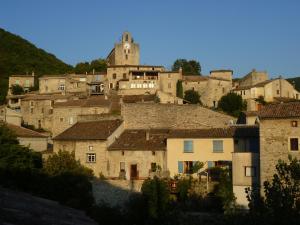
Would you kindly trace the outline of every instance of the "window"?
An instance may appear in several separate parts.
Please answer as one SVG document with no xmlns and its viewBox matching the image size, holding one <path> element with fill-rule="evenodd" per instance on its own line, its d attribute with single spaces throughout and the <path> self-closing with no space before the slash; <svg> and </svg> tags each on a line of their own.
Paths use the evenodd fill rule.
<svg viewBox="0 0 300 225">
<path fill-rule="evenodd" d="M 168 74 L 168 78 L 171 78 L 171 74 Z"/>
<path fill-rule="evenodd" d="M 41 113 L 44 113 L 44 108 L 41 108 Z"/>
<path fill-rule="evenodd" d="M 96 75 L 96 81 L 99 81 L 100 79 L 100 75 Z"/>
<path fill-rule="evenodd" d="M 157 167 L 156 164 L 157 163 L 151 163 L 151 172 L 156 172 Z"/>
<path fill-rule="evenodd" d="M 30 84 L 28 79 L 27 81 L 26 79 L 25 83 L 25 87 L 29 87 L 29 83 Z"/>
<path fill-rule="evenodd" d="M 33 106 L 34 104 L 34 102 L 32 101 L 30 101 L 30 106 Z"/>
<path fill-rule="evenodd" d="M 298 127 L 298 121 L 291 121 L 291 126 L 294 127 Z"/>
<path fill-rule="evenodd" d="M 195 161 L 178 161 L 178 173 L 191 174 L 193 173 L 193 165 L 197 162 Z"/>
<path fill-rule="evenodd" d="M 245 169 L 245 176 L 248 177 L 255 177 L 256 175 L 256 167 L 248 166 L 246 166 Z"/>
<path fill-rule="evenodd" d="M 110 89 L 114 88 L 113 87 L 113 83 L 110 83 Z"/>
<path fill-rule="evenodd" d="M 125 172 L 125 162 L 120 162 L 120 170 L 121 172 Z"/>
<path fill-rule="evenodd" d="M 171 83 L 168 83 L 168 87 L 170 90 L 171 86 Z"/>
<path fill-rule="evenodd" d="M 60 84 L 58 89 L 61 90 L 65 90 L 65 85 L 64 84 Z"/>
<path fill-rule="evenodd" d="M 122 156 L 126 155 L 125 154 L 124 150 L 123 152 L 122 150 Z"/>
<path fill-rule="evenodd" d="M 89 151 L 93 151 L 93 146 L 88 146 Z"/>
<path fill-rule="evenodd" d="M 299 149 L 299 142 L 298 138 L 290 138 L 290 151 L 298 151 Z"/>
<path fill-rule="evenodd" d="M 30 112 L 32 115 L 33 111 L 33 108 L 30 108 Z"/>
<path fill-rule="evenodd" d="M 61 117 L 59 120 L 61 121 L 59 122 L 63 122 L 64 120 L 65 119 Z"/>
<path fill-rule="evenodd" d="M 86 162 L 89 163 L 95 163 L 96 161 L 96 154 L 94 153 L 87 153 L 86 156 Z"/>
<path fill-rule="evenodd" d="M 278 91 L 277 89 L 277 95 L 281 94 L 280 93 L 279 89 Z"/>
<path fill-rule="evenodd" d="M 17 85 L 19 85 L 20 81 L 18 80 L 16 80 L 15 83 Z"/>
<path fill-rule="evenodd" d="M 127 53 L 125 57 L 126 59 L 127 60 L 128 60 L 128 56 Z"/>
<path fill-rule="evenodd" d="M 185 140 L 184 143 L 184 153 L 192 153 L 193 151 L 193 141 L 191 140 Z"/>
<path fill-rule="evenodd" d="M 215 162 L 213 161 L 208 161 L 207 164 L 208 164 L 208 168 L 212 168 L 215 167 Z"/>
<path fill-rule="evenodd" d="M 123 73 L 123 79 L 126 79 L 126 73 Z"/>
<path fill-rule="evenodd" d="M 213 140 L 213 152 L 216 153 L 222 153 L 223 151 L 223 140 Z"/>
<path fill-rule="evenodd" d="M 155 156 L 156 152 L 154 151 L 152 151 L 152 155 Z"/>
<path fill-rule="evenodd" d="M 113 77 L 113 79 L 116 79 L 116 74 L 114 72 Z"/>
</svg>

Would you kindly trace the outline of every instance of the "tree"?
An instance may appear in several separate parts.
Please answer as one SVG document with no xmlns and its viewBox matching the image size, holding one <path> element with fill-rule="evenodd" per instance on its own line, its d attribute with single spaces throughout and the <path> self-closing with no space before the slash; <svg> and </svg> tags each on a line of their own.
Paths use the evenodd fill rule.
<svg viewBox="0 0 300 225">
<path fill-rule="evenodd" d="M 180 80 L 177 81 L 176 90 L 176 96 L 180 98 L 183 98 L 183 90 L 182 81 Z"/>
<path fill-rule="evenodd" d="M 300 213 L 300 160 L 294 159 L 289 155 L 289 163 L 284 162 L 283 160 L 279 160 L 276 166 L 276 175 L 275 173 L 271 182 L 267 181 L 264 182 L 264 186 L 265 196 L 266 197 L 265 202 L 266 206 L 271 210 L 274 215 L 283 214 L 287 215 L 295 213 L 298 214 Z"/>
<path fill-rule="evenodd" d="M 24 94 L 24 90 L 23 87 L 17 84 L 13 85 L 12 84 L 11 91 L 14 96 L 15 95 L 19 95 Z"/>
<path fill-rule="evenodd" d="M 193 90 L 187 90 L 186 92 L 185 90 L 184 100 L 185 100 L 192 104 L 196 104 L 200 103 L 201 105 L 200 97 L 199 93 Z"/>
<path fill-rule="evenodd" d="M 91 71 L 89 62 L 79 62 L 81 63 L 76 64 L 75 69 L 75 73 L 79 74 L 83 74 L 88 73 Z"/>
<path fill-rule="evenodd" d="M 155 219 L 161 218 L 164 214 L 166 212 L 169 201 L 169 190 L 167 181 L 159 178 L 155 176 L 153 179 L 147 178 L 149 179 L 145 180 L 141 188 L 142 194 L 146 202 L 149 216 L 150 218 Z"/>
<path fill-rule="evenodd" d="M 174 63 L 172 67 L 172 71 L 178 71 L 181 67 L 182 69 L 183 75 L 201 75 L 201 67 L 199 62 L 194 60 L 187 61 L 186 59 L 177 59 Z"/>
<path fill-rule="evenodd" d="M 245 101 L 243 101 L 241 96 L 234 93 L 229 93 L 226 95 L 221 97 L 220 102 L 219 100 L 218 106 L 221 110 L 233 116 L 235 116 L 237 117 L 241 111 L 246 109 L 247 107 L 247 105 Z"/>
<path fill-rule="evenodd" d="M 46 173 L 47 174 L 51 176 L 56 176 L 61 175 L 67 173 L 75 174 L 79 175 L 83 175 L 87 177 L 92 178 L 93 176 L 93 171 L 81 165 L 79 161 L 75 159 L 75 155 L 74 152 L 70 153 L 66 151 L 61 151 L 61 150 L 57 153 L 55 153 L 48 158 L 45 162 L 43 168 Z"/>
<path fill-rule="evenodd" d="M 107 68 L 106 60 L 102 59 L 98 59 L 91 61 L 90 66 L 91 70 L 95 70 L 95 72 L 105 72 Z"/>
</svg>

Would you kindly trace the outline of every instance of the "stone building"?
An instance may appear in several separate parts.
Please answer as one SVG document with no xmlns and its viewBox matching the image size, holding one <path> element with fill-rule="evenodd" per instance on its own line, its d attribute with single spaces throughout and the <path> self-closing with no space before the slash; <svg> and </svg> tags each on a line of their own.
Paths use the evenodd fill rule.
<svg viewBox="0 0 300 225">
<path fill-rule="evenodd" d="M 130 129 L 124 131 L 120 136 L 120 137 L 116 139 L 114 143 L 108 147 L 108 153 L 110 168 L 110 177 L 115 178 L 122 179 L 145 179 L 154 175 L 161 175 L 167 170 L 166 163 L 166 145 L 165 141 L 167 137 L 169 130 L 165 129 L 153 129 L 149 130 L 139 129 Z"/>
<path fill-rule="evenodd" d="M 85 74 L 68 74 L 66 75 L 46 75 L 42 77 L 39 78 L 39 93 L 42 94 L 64 94 L 68 93 L 69 94 L 86 95 L 87 91 L 87 75 Z"/>
<path fill-rule="evenodd" d="M 57 136 L 53 138 L 53 144 L 54 152 L 58 152 L 59 150 L 63 150 L 75 153 L 75 158 L 81 162 L 81 164 L 93 170 L 95 176 L 100 176 L 100 174 L 109 177 L 110 175 L 110 165 L 108 157 L 107 147 L 111 145 L 120 135 L 124 129 L 123 122 L 120 120 L 104 120 L 100 121 L 96 121 L 78 122 Z"/>
<path fill-rule="evenodd" d="M 16 125 L 17 126 L 21 126 L 22 118 L 22 117 L 21 113 L 9 108 L 5 105 L 1 106 L 0 107 L 0 122 L 4 122 L 10 124 Z"/>
<path fill-rule="evenodd" d="M 122 36 L 122 39 L 120 43 L 116 43 L 111 51 L 107 57 L 107 61 L 108 65 L 139 65 L 140 63 L 140 59 L 139 44 L 135 43 L 133 38 L 129 32 L 124 32 Z"/>
<path fill-rule="evenodd" d="M 52 123 L 52 135 L 55 136 L 62 132 L 73 125 L 78 121 L 78 116 L 91 115 L 97 115 L 102 114 L 109 113 L 111 108 L 111 102 L 106 96 L 100 95 L 102 96 L 92 96 L 88 98 L 84 98 L 72 100 L 72 99 L 62 102 L 55 102 L 53 106 Z"/>
<path fill-rule="evenodd" d="M 265 180 L 271 180 L 276 171 L 275 167 L 279 159 L 283 160 L 288 161 L 288 156 L 296 157 L 300 160 L 300 102 L 290 102 L 292 103 L 273 104 L 265 106 L 259 113 L 260 127 L 260 181 L 262 187 Z"/>
<path fill-rule="evenodd" d="M 18 126 L 11 124 L 7 124 L 7 126 L 16 136 L 18 140 L 20 145 L 28 147 L 33 150 L 37 152 L 42 152 L 47 150 L 48 144 L 48 137 L 35 131 L 19 126 Z"/>
<path fill-rule="evenodd" d="M 259 72 L 253 71 L 244 77 L 239 83 L 240 84 L 231 91 L 241 96 L 243 100 L 247 101 L 247 111 L 256 111 L 261 109 L 262 105 L 261 99 L 267 102 L 273 102 L 283 98 L 286 99 L 293 99 L 300 100 L 300 93 L 286 80 L 280 77 L 276 79 L 267 80 L 267 74 L 264 72 Z"/>
<path fill-rule="evenodd" d="M 31 125 L 38 129 L 43 129 L 51 132 L 52 130 L 52 125 L 53 107 L 55 102 L 67 101 L 67 100 L 72 97 L 70 95 L 52 94 L 28 94 L 22 99 L 21 106 L 21 112 L 23 119 L 23 123 L 27 125 Z"/>
<path fill-rule="evenodd" d="M 216 108 L 218 106 L 218 102 L 222 96 L 230 92 L 232 88 L 232 78 L 233 70 L 214 70 L 210 71 L 210 75 L 208 76 L 192 75 L 194 76 L 183 76 L 182 84 L 183 88 L 183 92 L 189 90 L 193 90 L 198 92 L 200 96 L 201 101 L 204 106 Z"/>
</svg>

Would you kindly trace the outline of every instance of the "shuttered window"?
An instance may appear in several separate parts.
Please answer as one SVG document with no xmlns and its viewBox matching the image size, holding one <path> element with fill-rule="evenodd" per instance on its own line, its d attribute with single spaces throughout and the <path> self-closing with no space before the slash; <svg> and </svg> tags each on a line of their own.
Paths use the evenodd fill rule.
<svg viewBox="0 0 300 225">
<path fill-rule="evenodd" d="M 183 168 L 184 170 L 183 163 L 182 161 L 178 161 L 178 173 L 183 173 Z"/>
<path fill-rule="evenodd" d="M 185 140 L 184 143 L 184 152 L 187 153 L 192 153 L 193 151 L 193 141 L 191 140 Z"/>
<path fill-rule="evenodd" d="M 223 140 L 213 140 L 213 152 L 216 153 L 222 153 L 223 151 Z"/>
</svg>

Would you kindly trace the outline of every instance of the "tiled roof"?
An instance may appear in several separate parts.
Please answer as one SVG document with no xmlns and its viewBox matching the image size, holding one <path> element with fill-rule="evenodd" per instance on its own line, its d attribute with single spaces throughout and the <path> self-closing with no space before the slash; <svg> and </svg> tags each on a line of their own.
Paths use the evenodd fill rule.
<svg viewBox="0 0 300 225">
<path fill-rule="evenodd" d="M 155 95 L 126 95 L 128 96 L 123 96 L 123 102 L 126 103 L 132 103 L 141 102 L 146 101 L 144 102 L 154 101 L 155 99 Z"/>
<path fill-rule="evenodd" d="M 262 119 L 267 119 L 294 118 L 299 118 L 300 116 L 300 102 L 298 101 L 296 102 L 282 103 L 276 104 L 272 104 L 264 106 L 259 112 L 259 118 Z"/>
<path fill-rule="evenodd" d="M 54 105 L 54 107 L 87 107 L 104 106 L 108 106 L 110 105 L 110 101 L 107 99 L 105 99 L 105 96 L 94 96 L 84 99 L 73 100 L 69 100 L 65 102 L 56 102 Z"/>
<path fill-rule="evenodd" d="M 234 127 L 225 128 L 221 128 L 201 129 L 185 129 L 171 130 L 168 138 L 222 138 L 243 137 L 258 137 L 259 135 L 257 126 L 232 126 Z"/>
<path fill-rule="evenodd" d="M 7 127 L 18 137 L 23 137 L 40 138 L 46 138 L 48 137 L 44 135 L 32 130 L 22 127 L 11 124 L 7 124 Z"/>
<path fill-rule="evenodd" d="M 57 140 L 105 140 L 122 124 L 122 120 L 104 120 L 102 121 L 95 121 L 79 122 L 74 125 L 63 132 L 57 136 L 52 139 Z"/>
<path fill-rule="evenodd" d="M 147 151 L 156 150 L 166 150 L 166 139 L 168 135 L 169 131 L 168 129 L 155 129 L 151 130 L 139 129 L 128 129 L 130 130 L 125 130 L 117 140 L 111 145 L 110 145 L 108 149 L 112 151 L 115 150 L 143 150 Z M 146 138 L 146 134 L 148 131 L 149 137 L 148 141 Z"/>
<path fill-rule="evenodd" d="M 232 126 L 234 127 L 224 128 L 202 129 L 178 129 L 174 130 L 168 129 L 152 129 L 148 130 L 144 129 L 133 129 L 125 130 L 117 140 L 107 148 L 111 151 L 116 150 L 143 150 L 147 151 L 156 150 L 166 150 L 166 139 L 185 138 L 229 138 L 254 137 L 259 138 L 259 130 L 258 126 Z M 149 140 L 146 140 L 146 133 L 149 132 Z"/>
<path fill-rule="evenodd" d="M 243 113 L 247 116 L 258 116 L 258 111 L 244 111 L 241 113 Z"/>
</svg>

